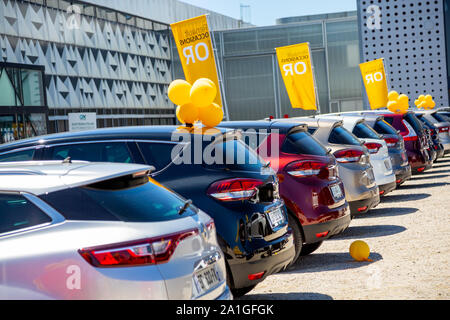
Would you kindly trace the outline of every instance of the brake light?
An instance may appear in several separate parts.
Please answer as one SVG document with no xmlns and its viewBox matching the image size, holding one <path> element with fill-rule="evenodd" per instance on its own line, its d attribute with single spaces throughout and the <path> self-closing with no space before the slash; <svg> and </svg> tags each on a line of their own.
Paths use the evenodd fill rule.
<svg viewBox="0 0 450 320">
<path fill-rule="evenodd" d="M 404 141 L 418 141 L 418 139 L 417 135 L 413 136 L 406 136 L 404 137 Z"/>
<path fill-rule="evenodd" d="M 327 163 L 325 163 L 318 161 L 311 161 L 308 160 L 304 161 L 296 161 L 291 163 L 286 166 L 285 170 L 289 175 L 297 177 L 305 177 L 317 175 L 321 172 L 322 169 L 327 167 Z"/>
<path fill-rule="evenodd" d="M 207 193 L 210 196 L 222 201 L 230 201 L 247 200 L 251 198 L 256 195 L 258 186 L 264 185 L 262 181 L 255 179 L 238 178 L 232 179 L 219 181 L 214 183 L 208 188 Z"/>
<path fill-rule="evenodd" d="M 440 128 L 439 129 L 439 133 L 441 133 L 448 132 L 449 131 L 449 127 L 442 127 Z"/>
<path fill-rule="evenodd" d="M 248 279 L 252 281 L 255 280 L 261 279 L 264 276 L 265 272 L 265 271 L 263 272 L 256 273 L 254 274 L 250 274 L 248 275 Z"/>
<path fill-rule="evenodd" d="M 412 126 L 405 120 L 403 118 L 402 122 L 404 126 L 406 129 L 406 131 L 403 131 L 399 133 L 403 136 L 404 141 L 418 141 L 418 137 Z"/>
<path fill-rule="evenodd" d="M 198 229 L 189 230 L 154 238 L 116 244 L 93 247 L 79 250 L 80 255 L 89 263 L 96 267 L 125 267 L 143 265 L 151 265 L 167 263 L 175 251 L 180 242 L 187 238 L 198 234 Z"/>
<path fill-rule="evenodd" d="M 346 149 L 338 151 L 337 151 L 333 154 L 338 162 L 343 163 L 359 162 L 364 154 L 364 152 L 360 150 L 352 149 Z"/>
<path fill-rule="evenodd" d="M 382 146 L 381 144 L 377 143 L 365 143 L 365 145 L 368 150 L 370 154 L 376 154 Z"/>
<path fill-rule="evenodd" d="M 391 148 L 396 146 L 399 141 L 399 139 L 395 138 L 386 138 L 384 139 L 386 143 L 388 148 Z"/>
</svg>

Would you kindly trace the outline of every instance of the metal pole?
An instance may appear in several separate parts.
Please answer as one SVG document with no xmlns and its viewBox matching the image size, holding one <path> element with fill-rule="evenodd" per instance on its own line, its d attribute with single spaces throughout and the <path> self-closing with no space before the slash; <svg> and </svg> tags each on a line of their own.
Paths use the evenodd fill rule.
<svg viewBox="0 0 450 320">
<path fill-rule="evenodd" d="M 225 89 L 221 67 L 221 66 L 218 60 L 217 50 L 215 41 L 214 32 L 210 29 L 209 22 L 209 16 L 210 15 L 206 14 L 206 18 L 208 26 L 208 30 L 210 30 L 211 40 L 213 48 L 216 67 L 217 75 L 218 73 L 219 88 L 221 95 L 221 99 L 224 110 L 225 119 L 230 120 L 228 108 L 226 100 Z"/>
<path fill-rule="evenodd" d="M 278 63 L 276 60 L 276 54 L 272 54 L 272 67 L 273 73 L 272 71 L 274 90 L 275 110 L 275 114 L 276 118 L 281 118 L 282 116 L 279 91 L 278 76 L 278 68 L 277 70 Z"/>
<path fill-rule="evenodd" d="M 308 43 L 308 48 L 310 59 L 311 64 L 312 72 L 313 77 L 315 94 L 316 98 L 317 106 L 317 113 L 320 114 L 320 104 L 318 91 L 317 84 L 315 77 L 315 71 L 314 67 L 313 60 L 312 56 L 309 41 Z"/>
</svg>

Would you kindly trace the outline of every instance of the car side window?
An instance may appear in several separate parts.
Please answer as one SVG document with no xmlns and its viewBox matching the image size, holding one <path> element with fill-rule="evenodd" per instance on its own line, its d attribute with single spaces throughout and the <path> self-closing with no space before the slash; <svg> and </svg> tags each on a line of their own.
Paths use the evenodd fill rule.
<svg viewBox="0 0 450 320">
<path fill-rule="evenodd" d="M 72 144 L 56 146 L 52 146 L 48 148 L 45 158 L 49 160 L 63 160 L 69 157 L 73 160 L 81 160 L 95 162 L 104 162 L 127 163 L 132 163 L 132 156 L 125 142 L 103 142 L 101 143 L 88 143 Z"/>
<path fill-rule="evenodd" d="M 176 144 L 168 143 L 139 142 L 138 144 L 141 151 L 147 164 L 152 165 L 156 168 L 156 171 L 162 170 L 164 168 L 170 163 L 172 162 L 171 156 L 173 148 L 177 145 Z"/>
<path fill-rule="evenodd" d="M 241 140 L 251 149 L 253 150 L 257 150 L 258 148 L 264 141 L 269 135 L 269 134 L 266 129 L 261 131 L 263 132 L 257 131 L 252 131 L 246 130 L 248 131 L 243 132 Z"/>
<path fill-rule="evenodd" d="M 52 222 L 51 218 L 43 212 L 37 207 L 24 197 L 22 195 L 10 194 L 0 194 L 0 234 L 39 225 L 42 224 Z"/>
<path fill-rule="evenodd" d="M 33 160 L 34 155 L 35 151 L 34 149 L 28 149 L 26 150 L 25 150 L 14 152 L 7 153 L 0 155 L 0 162 L 10 162 L 25 161 L 29 161 Z"/>
</svg>

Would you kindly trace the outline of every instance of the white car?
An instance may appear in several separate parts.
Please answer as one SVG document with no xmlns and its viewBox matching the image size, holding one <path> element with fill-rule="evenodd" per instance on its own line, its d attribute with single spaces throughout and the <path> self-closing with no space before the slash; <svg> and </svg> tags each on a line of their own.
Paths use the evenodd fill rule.
<svg viewBox="0 0 450 320">
<path fill-rule="evenodd" d="M 2 163 L 0 167 L 0 299 L 156 299 L 160 300 L 173 299 L 231 299 L 232 295 L 226 283 L 226 270 L 224 256 L 217 242 L 214 221 L 206 214 L 178 195 L 147 176 L 152 167 L 132 164 L 99 163 L 58 161 Z"/>
<path fill-rule="evenodd" d="M 364 142 L 365 147 L 368 149 L 370 161 L 373 167 L 373 171 L 375 176 L 375 180 L 379 188 L 380 195 L 383 196 L 396 189 L 396 179 L 387 145 L 384 139 L 378 133 L 365 123 L 364 117 L 352 115 L 344 115 L 340 116 L 324 114 L 315 116 L 319 118 L 323 117 L 343 121 L 343 126 L 357 137 Z"/>
</svg>

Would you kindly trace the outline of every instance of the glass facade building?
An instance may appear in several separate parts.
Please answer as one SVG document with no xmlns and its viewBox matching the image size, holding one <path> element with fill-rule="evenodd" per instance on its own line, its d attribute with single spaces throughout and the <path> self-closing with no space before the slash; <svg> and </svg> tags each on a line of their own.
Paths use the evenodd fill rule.
<svg viewBox="0 0 450 320">
<path fill-rule="evenodd" d="M 311 48 L 316 81 L 320 104 L 320 112 L 324 113 L 329 112 L 362 109 L 362 86 L 359 68 L 360 59 L 359 54 L 359 38 L 356 11 L 345 14 L 311 16 L 305 21 L 272 26 L 219 31 L 213 32 L 217 50 L 217 56 L 223 74 L 224 90 L 231 120 L 243 120 L 260 119 L 268 117 L 301 116 L 315 113 L 315 111 L 307 111 L 292 108 L 281 75 L 275 53 L 275 48 L 309 41 Z M 184 77 L 175 49 L 172 50 L 175 60 L 174 77 Z"/>
</svg>

